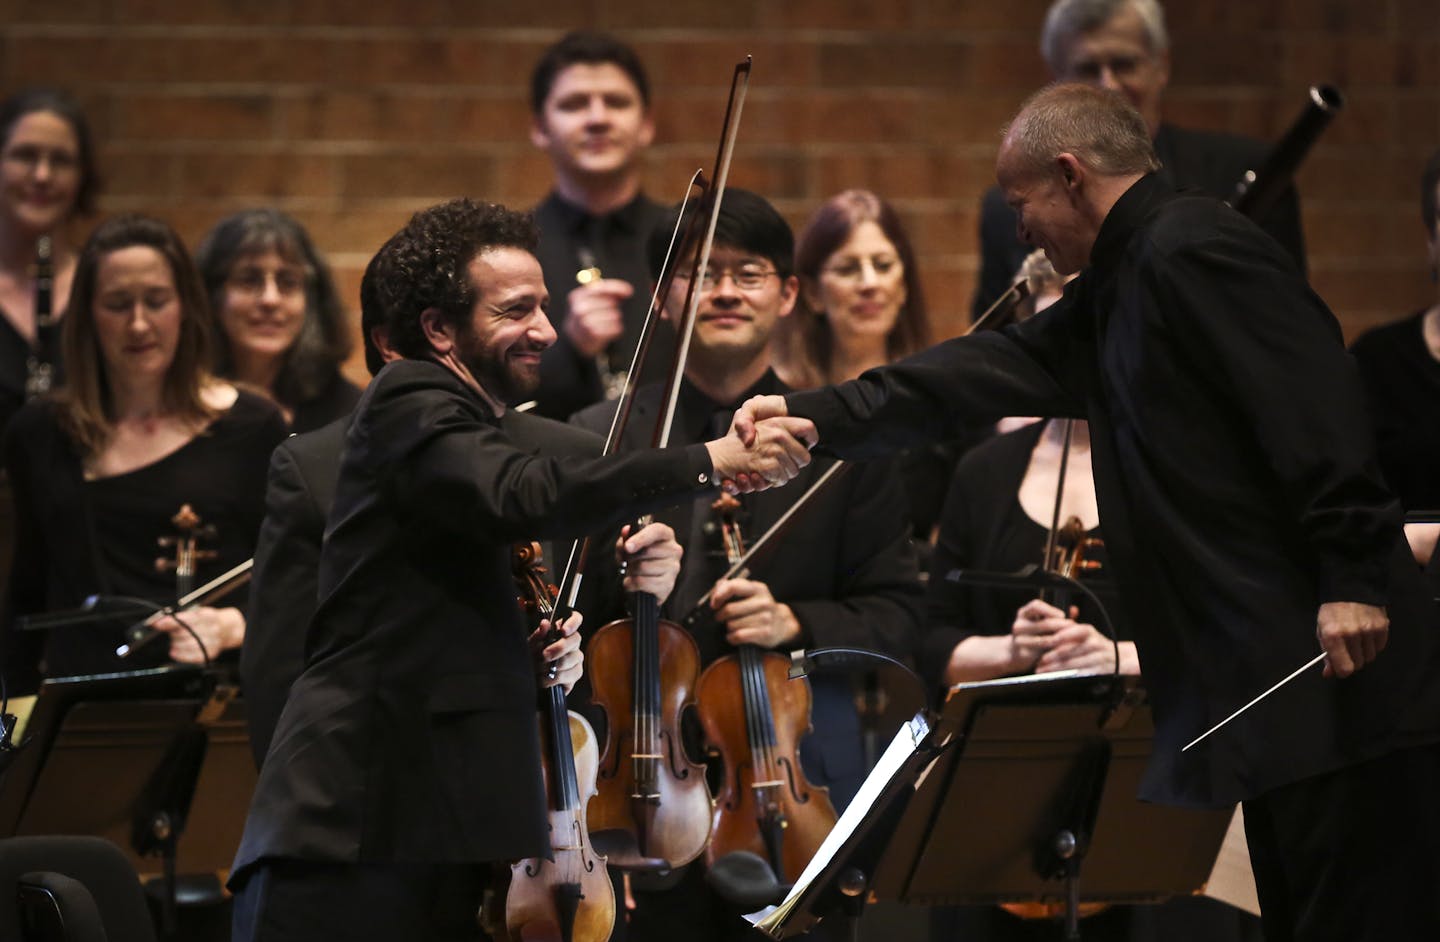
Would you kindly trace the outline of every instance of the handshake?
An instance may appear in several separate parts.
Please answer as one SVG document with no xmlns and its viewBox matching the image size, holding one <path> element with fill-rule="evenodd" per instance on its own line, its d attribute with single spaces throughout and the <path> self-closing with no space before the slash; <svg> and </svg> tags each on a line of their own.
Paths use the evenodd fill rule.
<svg viewBox="0 0 1440 942">
<path fill-rule="evenodd" d="M 814 424 L 807 419 L 789 416 L 784 397 L 771 395 L 755 397 L 745 402 L 735 414 L 728 434 L 722 438 L 706 443 L 717 479 L 729 493 L 748 493 L 782 485 L 793 479 L 811 461 L 810 450 L 819 439 Z"/>
</svg>

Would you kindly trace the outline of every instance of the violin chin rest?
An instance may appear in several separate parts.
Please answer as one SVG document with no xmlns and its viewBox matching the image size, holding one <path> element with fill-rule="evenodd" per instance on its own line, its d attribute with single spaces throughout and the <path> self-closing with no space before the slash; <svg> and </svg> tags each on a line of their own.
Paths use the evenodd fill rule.
<svg viewBox="0 0 1440 942">
<path fill-rule="evenodd" d="M 719 857 L 706 873 L 706 881 L 722 898 L 748 912 L 763 906 L 780 903 L 790 888 L 778 881 L 768 862 L 758 855 L 748 851 L 735 851 Z"/>
</svg>

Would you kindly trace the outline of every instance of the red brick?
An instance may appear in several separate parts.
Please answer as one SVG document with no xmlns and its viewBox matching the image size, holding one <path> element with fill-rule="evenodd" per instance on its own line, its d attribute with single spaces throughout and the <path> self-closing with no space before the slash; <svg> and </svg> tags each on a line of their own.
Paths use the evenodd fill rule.
<svg viewBox="0 0 1440 942">
<path fill-rule="evenodd" d="M 173 25 L 220 24 L 239 26 L 253 25 L 260 19 L 275 25 L 283 25 L 289 21 L 284 12 L 289 6 L 285 4 L 267 4 L 262 7 L 246 0 L 138 0 L 112 0 L 114 20 L 120 25 Z M 269 16 L 257 15 L 257 10 L 268 12 Z M 65 6 L 64 2 L 49 5 Z"/>
<path fill-rule="evenodd" d="M 1276 29 L 1282 20 L 1282 0 L 1251 0 L 1241 3 L 1195 3 L 1173 2 L 1165 5 L 1165 16 L 1167 29 L 1172 38 L 1198 32 L 1220 32 L 1224 31 L 1245 32 Z"/>
<path fill-rule="evenodd" d="M 7 25 L 34 24 L 65 24 L 107 22 L 108 0 L 68 0 L 64 2 L 22 2 L 11 0 L 6 5 L 4 16 Z"/>
<path fill-rule="evenodd" d="M 971 145 L 993 156 L 998 149 L 1002 130 L 1015 115 L 1032 89 L 973 96 L 962 90 L 942 90 L 937 93 L 927 93 L 917 102 L 918 120 L 918 141 L 926 143 Z"/>
<path fill-rule="evenodd" d="M 1233 86 L 1254 85 L 1273 86 L 1281 75 L 1280 41 L 1272 35 L 1263 33 L 1197 33 L 1172 37 L 1172 66 L 1171 83 L 1178 85 L 1195 84 Z"/>
<path fill-rule="evenodd" d="M 108 194 L 168 200 L 175 198 L 181 158 L 177 155 L 148 149 L 138 150 L 120 146 L 110 146 L 103 149 L 99 159 L 102 175 L 104 192 Z"/>
<path fill-rule="evenodd" d="M 261 140 L 272 137 L 274 121 L 274 102 L 270 98 L 256 95 L 193 94 L 182 95 L 136 93 L 114 96 L 111 113 L 113 118 L 112 132 L 118 139 L 137 140 L 192 140 L 227 139 Z"/>
<path fill-rule="evenodd" d="M 722 98 L 726 93 L 736 65 L 747 55 L 752 56 L 752 88 L 770 88 L 812 85 L 817 81 L 818 71 L 815 44 L 791 41 L 773 42 L 749 38 L 698 39 L 686 38 L 638 42 L 635 47 L 645 64 L 652 88 L 652 97 L 662 98 L 679 90 L 701 90 L 718 89 Z"/>
<path fill-rule="evenodd" d="M 585 25 L 622 33 L 627 29 L 652 29 L 672 27 L 691 29 L 741 30 L 756 27 L 759 22 L 758 10 L 769 5 L 765 0 L 736 0 L 730 3 L 714 3 L 707 0 L 593 0 L 593 19 L 566 25 L 571 29 Z"/>
<path fill-rule="evenodd" d="M 299 154 L 292 152 L 243 153 L 226 152 L 186 154 L 181 161 L 179 176 L 180 195 L 207 198 L 243 196 L 257 203 L 265 203 L 284 198 L 301 198 L 307 200 L 329 199 L 339 195 L 338 159 L 327 155 Z"/>
<path fill-rule="evenodd" d="M 760 5 L 758 25 L 767 28 L 804 29 L 823 23 L 827 29 L 839 30 L 844 29 L 874 31 L 901 28 L 911 24 L 915 0 L 892 0 L 886 3 L 877 3 L 872 0 L 787 0 L 782 3 L 765 3 Z"/>
<path fill-rule="evenodd" d="M 929 41 L 883 37 L 866 37 L 850 43 L 827 42 L 819 48 L 820 82 L 827 87 L 876 87 L 917 86 L 964 87 L 970 72 L 969 58 L 975 53 L 969 44 L 953 40 Z"/>
<path fill-rule="evenodd" d="M 495 191 L 494 160 L 458 152 L 437 154 L 421 148 L 383 153 L 346 156 L 342 158 L 343 176 L 342 194 L 348 199 L 417 200 L 417 209 L 428 203 L 468 195 L 482 196 Z"/>
<path fill-rule="evenodd" d="M 436 201 L 419 200 L 410 205 L 399 204 L 380 207 L 365 205 L 351 205 L 339 210 L 301 210 L 293 213 L 311 235 L 317 246 L 328 255 L 344 253 L 357 253 L 367 259 L 389 238 L 403 226 L 413 214 Z M 346 298 L 358 298 L 358 291 Z"/>
<path fill-rule="evenodd" d="M 953 0 L 914 0 L 914 25 L 923 29 L 956 30 L 971 32 L 1000 32 L 1016 34 L 1030 39 L 1034 54 L 1038 57 L 1038 42 L 1045 15 L 1052 0 L 1009 0 L 1003 3 L 958 3 Z"/>
<path fill-rule="evenodd" d="M 157 38 L 141 36 L 122 37 L 87 30 L 83 33 L 58 35 L 41 33 L 16 37 L 8 44 L 12 54 L 7 56 L 6 71 L 15 77 L 16 84 L 55 84 L 71 87 L 83 83 L 160 81 L 172 76 L 171 60 L 172 44 Z"/>
<path fill-rule="evenodd" d="M 1396 26 L 1399 35 L 1413 37 L 1418 35 L 1433 36 L 1440 35 L 1440 6 L 1430 0 L 1391 0 L 1395 11 Z"/>
<path fill-rule="evenodd" d="M 1342 35 L 1379 34 L 1389 31 L 1389 3 L 1357 3 L 1352 0 L 1283 0 L 1281 14 L 1281 28 L 1296 31 L 1320 31 Z"/>
</svg>

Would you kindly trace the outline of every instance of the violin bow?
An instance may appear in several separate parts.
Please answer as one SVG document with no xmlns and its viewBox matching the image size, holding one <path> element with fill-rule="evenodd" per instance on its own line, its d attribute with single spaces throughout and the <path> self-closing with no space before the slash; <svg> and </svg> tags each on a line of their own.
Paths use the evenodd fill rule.
<svg viewBox="0 0 1440 942">
<path fill-rule="evenodd" d="M 753 60 L 747 57 L 735 66 L 711 185 L 707 185 L 700 170 L 691 177 L 667 251 L 626 382 L 608 433 L 603 454 L 608 456 L 617 448 L 630 414 L 642 362 L 647 352 L 660 307 L 668 296 L 675 276 L 675 253 L 694 244 L 694 222 L 708 212 L 708 226 L 686 295 L 686 316 L 679 331 L 680 341 L 667 378 L 667 415 L 657 427 L 658 448 L 668 443 L 668 436 L 698 304 L 697 282 L 702 281 L 707 267 L 720 205 L 728 176 Z M 573 612 L 586 566 L 590 541 L 587 537 L 573 543 L 560 584 L 560 596 L 568 610 Z M 687 220 L 686 216 L 690 195 L 698 184 L 703 190 L 701 209 Z M 683 225 L 686 235 L 679 236 Z"/>
</svg>

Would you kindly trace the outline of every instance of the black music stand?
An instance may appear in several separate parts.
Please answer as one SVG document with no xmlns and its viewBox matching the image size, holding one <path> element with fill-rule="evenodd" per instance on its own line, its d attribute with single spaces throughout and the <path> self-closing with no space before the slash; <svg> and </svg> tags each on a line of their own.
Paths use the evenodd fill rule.
<svg viewBox="0 0 1440 942">
<path fill-rule="evenodd" d="M 866 898 L 924 904 L 1055 902 L 1067 905 L 1066 938 L 1079 938 L 1074 913 L 1080 902 L 1153 902 L 1196 891 L 1207 879 L 1232 813 L 1147 805 L 1136 798 L 1153 733 L 1147 699 L 1136 677 L 1040 675 L 955 687 L 933 725 L 898 764 L 876 769 L 884 782 L 867 782 L 875 801 L 854 809 L 853 829 L 807 882 L 804 877 L 766 932 L 780 940 L 804 933 L 824 916 L 849 916 L 855 929 Z M 849 808 L 836 831 L 845 835 Z"/>
<path fill-rule="evenodd" d="M 198 668 L 173 667 L 131 673 L 50 679 L 41 686 L 19 754 L 0 782 L 0 835 L 79 834 L 105 837 L 129 853 L 138 872 L 154 872 L 150 857 L 160 857 L 165 890 L 162 900 L 163 933 L 169 936 L 175 927 L 175 874 L 227 871 L 238 843 L 256 775 L 249 750 L 243 707 L 234 697 L 235 688 L 217 683 L 214 675 Z"/>
</svg>

